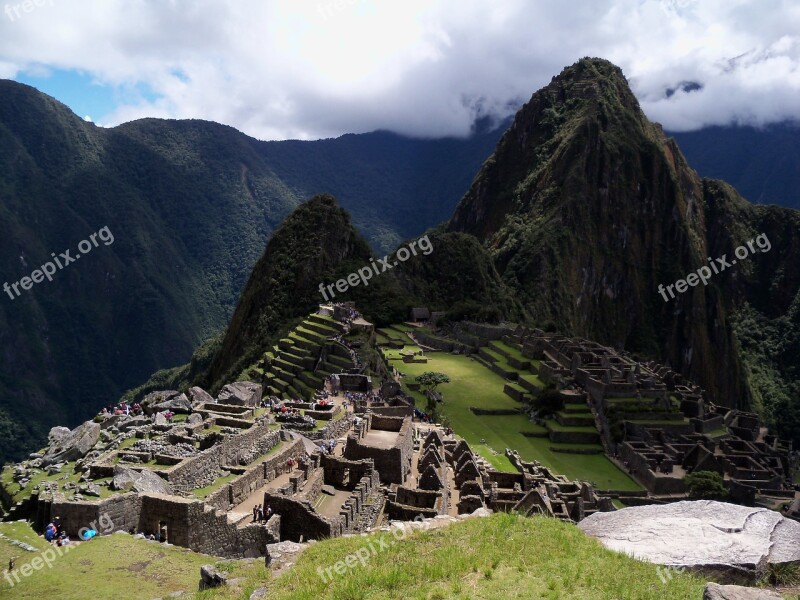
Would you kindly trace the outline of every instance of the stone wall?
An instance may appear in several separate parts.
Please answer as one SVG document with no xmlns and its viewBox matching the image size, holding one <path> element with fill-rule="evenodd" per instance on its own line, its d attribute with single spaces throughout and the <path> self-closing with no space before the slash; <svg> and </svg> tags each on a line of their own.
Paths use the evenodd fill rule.
<svg viewBox="0 0 800 600">
<path fill-rule="evenodd" d="M 229 465 L 239 465 L 240 459 L 248 462 L 266 453 L 276 445 L 281 438 L 281 432 L 271 430 L 269 424 L 263 423 L 235 436 L 228 436 L 220 442 L 202 452 L 195 457 L 186 460 L 174 467 L 165 471 L 165 477 L 171 484 L 188 489 L 210 485 L 217 476 L 219 469 Z"/>
<path fill-rule="evenodd" d="M 627 442 L 623 442 L 618 445 L 619 456 L 622 460 L 628 463 L 628 468 L 631 474 L 641 482 L 649 492 L 660 495 L 665 494 L 679 494 L 687 492 L 685 484 L 681 478 L 658 475 L 652 470 L 649 463 L 645 457 L 640 454 Z"/>
<path fill-rule="evenodd" d="M 357 461 L 326 455 L 322 455 L 320 464 L 324 471 L 324 483 L 340 489 L 345 489 L 352 490 L 363 477 L 370 477 L 374 472 L 374 464 L 371 459 L 355 460 Z"/>
<path fill-rule="evenodd" d="M 410 418 L 406 417 L 402 421 L 402 425 L 399 431 L 397 440 L 392 448 L 379 448 L 366 445 L 361 443 L 356 434 L 352 434 L 348 437 L 344 452 L 344 457 L 351 460 L 373 459 L 376 470 L 380 473 L 381 482 L 387 484 L 396 483 L 402 485 L 411 469 L 411 458 L 413 454 L 413 429 Z M 371 414 L 371 423 L 375 423 L 376 417 L 379 424 L 386 425 L 388 418 L 393 423 L 398 419 Z"/>
<path fill-rule="evenodd" d="M 349 430 L 352 425 L 353 419 L 353 415 L 348 415 L 338 420 L 329 422 L 325 427 L 315 432 L 302 432 L 306 437 L 313 440 L 318 440 L 337 439 L 345 434 Z"/>
<path fill-rule="evenodd" d="M 194 551 L 227 558 L 237 558 L 263 556 L 266 544 L 278 541 L 268 526 L 252 525 L 240 528 L 234 523 L 229 523 L 225 512 L 216 510 L 200 501 L 156 494 L 139 494 L 129 493 L 115 496 L 98 502 L 78 502 L 61 499 L 41 502 L 36 517 L 37 527 L 42 528 L 56 516 L 60 517 L 68 535 L 77 538 L 81 529 L 91 527 L 103 535 L 118 531 L 156 534 L 165 525 L 168 542 Z"/>
<path fill-rule="evenodd" d="M 275 514 L 280 515 L 280 537 L 282 541 L 288 540 L 296 542 L 340 536 L 343 531 L 343 521 L 341 517 L 332 521 L 318 514 L 308 502 L 301 501 L 284 495 L 267 492 L 264 497 L 263 505 L 272 507 Z"/>
<path fill-rule="evenodd" d="M 404 405 L 402 406 L 385 406 L 373 407 L 370 409 L 373 414 L 392 417 L 400 417 L 413 416 L 414 412 L 414 407 L 410 405 Z"/>
<path fill-rule="evenodd" d="M 322 469 L 316 468 L 318 469 L 312 469 L 307 476 L 302 492 L 296 497 L 301 500 L 306 500 L 313 504 L 318 498 L 321 492 L 322 487 L 324 484 L 324 473 Z"/>
<path fill-rule="evenodd" d="M 289 469 L 287 461 L 291 458 L 297 460 L 305 453 L 305 446 L 300 438 L 289 442 L 274 455 L 248 468 L 246 472 L 206 498 L 206 503 L 220 510 L 226 511 L 245 500 L 248 496 Z"/>
<path fill-rule="evenodd" d="M 194 501 L 189 508 L 189 546 L 193 551 L 219 556 L 232 557 L 253 558 L 265 555 L 266 545 L 280 541 L 275 534 L 274 528 L 257 524 L 250 524 L 240 528 L 235 523 L 229 523 L 225 512 L 215 510 L 211 507 Z"/>
<path fill-rule="evenodd" d="M 370 428 L 376 430 L 399 432 L 403 426 L 405 417 L 388 416 L 380 414 L 373 413 L 370 422 Z"/>
</svg>

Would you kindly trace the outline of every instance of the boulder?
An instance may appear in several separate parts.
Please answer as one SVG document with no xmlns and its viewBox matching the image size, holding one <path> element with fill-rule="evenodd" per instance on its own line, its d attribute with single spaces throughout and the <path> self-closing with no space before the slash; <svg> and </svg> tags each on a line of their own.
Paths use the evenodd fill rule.
<svg viewBox="0 0 800 600">
<path fill-rule="evenodd" d="M 201 423 L 202 423 L 203 419 L 202 415 L 198 413 L 193 413 L 187 418 L 186 423 L 190 425 L 195 425 Z"/>
<path fill-rule="evenodd" d="M 144 468 L 140 473 L 134 470 L 117 464 L 114 468 L 112 486 L 114 490 L 138 492 L 143 493 L 156 493 L 170 495 L 173 493 L 169 483 L 157 475 Z"/>
<path fill-rule="evenodd" d="M 275 563 L 285 563 L 290 560 L 294 562 L 299 554 L 307 548 L 307 544 L 300 544 L 289 541 L 283 541 L 266 545 L 265 564 L 269 566 Z"/>
<path fill-rule="evenodd" d="M 138 427 L 149 426 L 152 422 L 148 417 L 144 416 L 138 416 L 129 418 L 118 425 L 119 432 L 125 432 Z"/>
<path fill-rule="evenodd" d="M 159 412 L 154 415 L 153 421 L 154 425 L 159 426 L 164 426 L 168 425 L 168 420 L 163 412 Z"/>
<path fill-rule="evenodd" d="M 201 591 L 206 589 L 219 587 L 227 583 L 227 576 L 212 565 L 203 565 L 201 568 L 201 579 L 199 588 Z"/>
<path fill-rule="evenodd" d="M 193 387 L 188 391 L 189 398 L 193 407 L 196 407 L 202 404 L 207 403 L 214 403 L 214 398 L 204 390 L 199 387 Z"/>
<path fill-rule="evenodd" d="M 786 519 L 780 513 L 762 508 L 745 507 L 721 502 L 703 500 L 699 501 L 685 501 L 664 505 L 650 505 L 627 508 L 612 512 L 596 512 L 580 522 L 579 526 L 585 533 L 598 539 L 607 547 L 649 562 L 679 568 L 684 568 L 751 581 L 755 578 L 756 570 L 767 564 L 800 564 L 800 523 Z"/>
<path fill-rule="evenodd" d="M 262 394 L 262 386 L 258 384 L 250 382 L 236 382 L 224 386 L 220 392 L 218 398 L 218 403 L 242 406 L 258 406 L 261 400 Z"/>
<path fill-rule="evenodd" d="M 100 491 L 96 484 L 88 483 L 84 485 L 80 485 L 78 489 L 80 493 L 87 496 L 100 497 Z"/>
<path fill-rule="evenodd" d="M 168 390 L 164 391 L 157 391 L 146 395 L 142 400 L 140 404 L 145 414 L 150 415 L 156 412 L 156 406 L 180 395 L 180 392 L 176 390 Z"/>
<path fill-rule="evenodd" d="M 192 406 L 189 400 L 185 394 L 180 394 L 156 405 L 155 404 L 155 409 L 160 412 L 163 411 L 170 411 L 176 413 L 187 414 L 191 412 Z"/>
<path fill-rule="evenodd" d="M 703 600 L 783 600 L 783 596 L 773 591 L 769 590 L 731 585 L 721 585 L 714 583 L 708 583 L 704 589 Z"/>
<path fill-rule="evenodd" d="M 52 427 L 48 435 L 49 444 L 52 444 L 62 439 L 66 436 L 70 434 L 70 429 L 62 426 Z"/>
<path fill-rule="evenodd" d="M 88 421 L 71 431 L 66 435 L 51 443 L 42 459 L 42 465 L 47 466 L 59 462 L 64 462 L 75 461 L 85 456 L 95 445 L 99 440 L 101 428 L 99 424 L 91 421 Z"/>
</svg>

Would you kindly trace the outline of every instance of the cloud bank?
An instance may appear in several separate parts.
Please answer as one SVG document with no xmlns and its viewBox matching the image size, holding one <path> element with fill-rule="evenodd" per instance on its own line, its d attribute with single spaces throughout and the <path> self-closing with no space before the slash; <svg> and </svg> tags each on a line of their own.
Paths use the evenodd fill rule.
<svg viewBox="0 0 800 600">
<path fill-rule="evenodd" d="M 53 69 L 76 70 L 115 90 L 117 102 L 110 114 L 91 116 L 106 127 L 141 117 L 200 118 L 228 124 L 260 139 L 316 138 L 383 129 L 424 137 L 467 134 L 477 116 L 506 117 L 566 66 L 585 56 L 601 56 L 621 65 L 647 115 L 672 130 L 689 130 L 712 124 L 762 124 L 800 118 L 800 5 L 789 0 L 614 0 L 562 2 L 507 0 L 497 3 L 468 0 L 406 0 L 401 3 L 372 0 L 169 0 L 86 0 L 35 0 L 31 11 L 20 10 L 21 0 L 12 0 L 0 17 L 0 78 Z"/>
</svg>

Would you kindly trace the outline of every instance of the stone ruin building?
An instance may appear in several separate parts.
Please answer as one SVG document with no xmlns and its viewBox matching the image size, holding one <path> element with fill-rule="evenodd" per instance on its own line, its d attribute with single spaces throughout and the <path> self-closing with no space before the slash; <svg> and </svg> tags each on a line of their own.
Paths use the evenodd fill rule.
<svg viewBox="0 0 800 600">
<path fill-rule="evenodd" d="M 704 391 L 667 367 L 653 362 L 640 362 L 628 355 L 589 341 L 520 328 L 510 336 L 521 344 L 525 355 L 540 360 L 539 376 L 547 383 L 569 392 L 581 394 L 590 407 L 607 454 L 617 459 L 636 480 L 643 484 L 650 494 L 646 502 L 687 492 L 683 477 L 693 471 L 712 471 L 724 476 L 732 501 L 750 505 L 757 504 L 772 508 L 791 503 L 795 497 L 791 462 L 792 444 L 770 434 L 757 415 L 716 405 L 706 400 Z M 799 517 L 795 506 L 793 516 L 790 510 L 786 516 Z"/>
</svg>

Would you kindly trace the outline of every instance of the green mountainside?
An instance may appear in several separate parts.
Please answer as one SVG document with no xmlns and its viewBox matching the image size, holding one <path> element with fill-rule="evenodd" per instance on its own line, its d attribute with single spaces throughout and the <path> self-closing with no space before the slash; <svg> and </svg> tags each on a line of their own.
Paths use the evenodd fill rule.
<svg viewBox="0 0 800 600">
<path fill-rule="evenodd" d="M 412 307 L 421 306 L 483 320 L 524 319 L 524 313 L 500 279 L 487 252 L 473 236 L 443 232 L 435 228 L 425 234 L 430 249 L 427 254 L 420 252 L 384 271 L 379 260 L 354 227 L 347 212 L 329 195 L 318 195 L 298 207 L 274 233 L 251 275 L 223 338 L 204 344 L 196 353 L 191 364 L 154 374 L 148 382 L 126 393 L 126 399 L 139 398 L 152 390 L 200 385 L 213 391 L 235 380 L 242 372 L 255 363 L 317 306 L 326 301 L 355 301 L 361 312 L 376 325 L 381 326 L 406 320 Z M 380 274 L 372 276 L 365 287 L 361 282 L 332 298 L 322 296 L 319 284 L 331 284 L 371 265 L 376 264 Z M 390 254 L 389 263 L 394 264 L 394 254 Z"/>
<path fill-rule="evenodd" d="M 490 252 L 505 283 L 514 291 L 535 322 L 665 361 L 702 385 L 716 403 L 731 406 L 761 406 L 772 418 L 781 435 L 800 439 L 797 360 L 800 268 L 800 213 L 791 209 L 751 205 L 724 182 L 700 178 L 688 165 L 675 142 L 645 118 L 620 69 L 605 60 L 584 59 L 563 71 L 521 109 L 457 208 L 447 229 L 475 235 Z M 666 302 L 658 291 L 724 255 L 733 260 L 734 249 L 763 233 L 771 244 L 756 247 L 746 259 Z"/>
<path fill-rule="evenodd" d="M 314 142 L 260 142 L 226 126 L 208 122 L 145 119 L 104 130 L 82 120 L 60 103 L 28 86 L 0 79 L 0 281 L 13 284 L 67 248 L 75 255 L 77 244 L 105 226 L 114 236 L 113 244 L 98 246 L 87 256 L 12 300 L 5 292 L 0 299 L 0 462 L 36 449 L 52 424 L 75 425 L 158 369 L 185 363 L 200 342 L 220 333 L 228 322 L 247 278 L 275 227 L 299 204 L 316 193 L 332 191 L 353 215 L 353 222 L 374 248 L 386 252 L 403 240 L 445 219 L 500 136 L 500 130 L 482 124 L 469 139 L 412 140 L 383 131 Z"/>
</svg>

